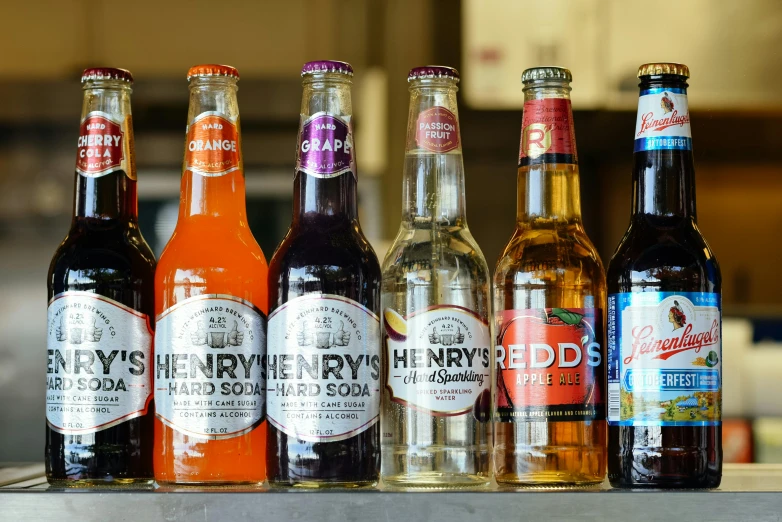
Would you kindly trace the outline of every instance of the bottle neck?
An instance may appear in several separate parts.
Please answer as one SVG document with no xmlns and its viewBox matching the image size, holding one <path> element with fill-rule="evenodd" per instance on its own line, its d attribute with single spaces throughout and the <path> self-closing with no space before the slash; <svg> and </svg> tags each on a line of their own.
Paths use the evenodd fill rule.
<svg viewBox="0 0 782 522">
<path fill-rule="evenodd" d="M 644 76 L 640 84 L 640 93 L 635 134 L 633 178 L 633 195 L 632 212 L 634 218 L 652 217 L 677 219 L 686 218 L 696 220 L 694 169 L 687 91 L 688 85 L 683 77 L 672 75 Z"/>
<path fill-rule="evenodd" d="M 80 131 L 77 147 L 74 201 L 74 222 L 114 221 L 129 222 L 137 221 L 138 210 L 134 144 L 130 97 L 132 91 L 129 83 L 118 80 L 94 80 L 85 82 Z"/>
<path fill-rule="evenodd" d="M 351 81 L 349 76 L 336 73 L 323 73 L 306 76 L 304 80 L 294 186 L 293 226 L 341 222 L 348 224 L 358 220 L 357 199 L 357 183 L 352 123 Z"/>
<path fill-rule="evenodd" d="M 578 164 L 569 83 L 564 80 L 547 79 L 530 82 L 524 88 L 525 98 L 521 132 L 517 188 L 517 222 L 526 226 L 548 225 L 552 223 L 581 223 L 581 213 Z"/>
<path fill-rule="evenodd" d="M 465 189 L 464 170 L 456 94 L 458 89 L 456 80 L 448 78 L 416 79 L 411 84 L 403 183 L 403 198 L 402 221 L 411 225 L 437 223 L 449 226 L 466 226 Z"/>
<path fill-rule="evenodd" d="M 216 76 L 191 78 L 187 134 L 185 149 L 178 224 L 186 224 L 195 219 L 204 218 L 218 218 L 225 221 L 246 223 L 246 201 L 244 167 L 242 159 L 240 126 L 237 93 L 237 78 Z"/>
</svg>

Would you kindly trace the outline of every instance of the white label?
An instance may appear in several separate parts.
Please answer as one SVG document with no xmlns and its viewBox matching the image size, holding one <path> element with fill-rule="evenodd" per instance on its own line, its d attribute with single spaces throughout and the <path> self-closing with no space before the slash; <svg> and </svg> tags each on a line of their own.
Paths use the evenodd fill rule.
<svg viewBox="0 0 782 522">
<path fill-rule="evenodd" d="M 337 295 L 313 294 L 292 299 L 270 314 L 267 366 L 268 376 L 268 420 L 278 429 L 296 439 L 315 442 L 344 440 L 364 431 L 378 421 L 380 396 L 379 384 L 380 372 L 380 323 L 378 317 L 359 303 Z"/>
<path fill-rule="evenodd" d="M 413 314 L 405 319 L 389 308 L 384 313 L 384 322 L 387 335 L 388 365 L 388 385 L 393 401 L 440 416 L 449 416 L 471 413 L 482 392 L 491 388 L 490 375 L 490 334 L 488 325 L 471 311 L 459 307 L 440 306 L 418 313 Z"/>
<path fill-rule="evenodd" d="M 638 105 L 637 120 L 635 132 L 635 151 L 654 150 L 692 150 L 690 119 L 687 95 L 683 89 L 677 88 L 664 89 L 659 87 L 642 91 Z"/>
<path fill-rule="evenodd" d="M 153 337 L 148 316 L 112 300 L 90 292 L 72 291 L 59 294 L 52 299 L 48 307 L 46 415 L 48 424 L 55 431 L 65 434 L 81 434 L 97 432 L 147 413 L 152 393 L 152 345 Z"/>
<path fill-rule="evenodd" d="M 266 343 L 266 323 L 262 312 L 251 303 L 229 295 L 208 294 L 187 299 L 177 304 L 160 315 L 157 320 L 155 342 L 155 392 L 156 414 L 165 424 L 190 436 L 211 439 L 231 438 L 249 432 L 263 421 L 265 409 L 265 373 L 263 366 Z"/>
</svg>

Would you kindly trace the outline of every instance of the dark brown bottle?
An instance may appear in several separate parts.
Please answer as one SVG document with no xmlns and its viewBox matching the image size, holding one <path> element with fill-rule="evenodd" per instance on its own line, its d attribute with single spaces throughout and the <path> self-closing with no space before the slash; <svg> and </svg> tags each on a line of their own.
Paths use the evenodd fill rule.
<svg viewBox="0 0 782 522">
<path fill-rule="evenodd" d="M 381 273 L 376 256 L 359 227 L 356 196 L 357 186 L 351 122 L 352 109 L 350 92 L 352 67 L 344 62 L 321 61 L 306 63 L 302 71 L 304 86 L 294 188 L 293 224 L 272 258 L 269 268 L 269 317 L 267 343 L 267 412 L 268 426 L 267 475 L 271 485 L 318 488 L 329 487 L 360 487 L 376 485 L 379 476 L 380 330 L 379 314 Z"/>
<path fill-rule="evenodd" d="M 52 259 L 48 276 L 47 375 L 46 410 L 47 417 L 45 458 L 48 482 L 61 486 L 118 485 L 152 481 L 152 445 L 154 412 L 152 382 L 152 365 L 155 259 L 139 230 L 136 180 L 130 100 L 132 77 L 128 70 L 100 68 L 85 70 L 82 78 L 84 97 L 75 176 L 74 216 L 68 233 Z"/>
<path fill-rule="evenodd" d="M 714 488 L 720 484 L 722 468 L 721 425 L 721 275 L 716 259 L 697 227 L 692 145 L 687 97 L 688 67 L 678 64 L 645 64 L 639 71 L 641 89 L 636 130 L 633 178 L 633 202 L 631 222 L 608 267 L 608 374 L 609 422 L 608 477 L 613 487 L 638 488 Z"/>
</svg>

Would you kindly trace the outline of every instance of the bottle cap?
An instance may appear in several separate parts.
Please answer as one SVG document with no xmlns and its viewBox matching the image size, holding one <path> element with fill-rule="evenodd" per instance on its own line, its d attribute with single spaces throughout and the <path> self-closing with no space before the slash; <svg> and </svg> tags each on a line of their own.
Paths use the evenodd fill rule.
<svg viewBox="0 0 782 522">
<path fill-rule="evenodd" d="M 349 63 L 340 61 L 328 60 L 319 60 L 305 63 L 301 71 L 301 76 L 326 73 L 334 73 L 343 74 L 349 76 L 353 76 L 353 68 Z"/>
<path fill-rule="evenodd" d="M 192 78 L 197 77 L 201 78 L 218 76 L 229 77 L 239 79 L 239 74 L 237 69 L 229 65 L 213 64 L 205 64 L 201 65 L 197 65 L 190 68 L 187 74 L 187 78 L 188 82 Z"/>
<path fill-rule="evenodd" d="M 434 79 L 445 78 L 455 80 L 458 82 L 460 79 L 460 75 L 457 69 L 446 66 L 441 66 L 432 65 L 428 66 L 416 67 L 410 70 L 408 76 L 408 82 L 418 79 Z"/>
<path fill-rule="evenodd" d="M 133 77 L 129 70 L 117 68 L 102 68 L 88 68 L 83 71 L 81 78 L 81 82 L 100 80 L 118 80 L 133 84 Z"/>
<path fill-rule="evenodd" d="M 572 74 L 570 70 L 562 67 L 552 66 L 541 66 L 527 69 L 523 71 L 521 79 L 522 83 L 525 83 L 542 80 L 560 80 L 568 82 L 572 82 Z"/>
<path fill-rule="evenodd" d="M 689 68 L 685 65 L 676 63 L 647 63 L 639 67 L 637 76 L 640 77 L 644 76 L 663 75 L 663 74 L 670 75 L 677 75 L 688 79 L 690 76 Z"/>
</svg>

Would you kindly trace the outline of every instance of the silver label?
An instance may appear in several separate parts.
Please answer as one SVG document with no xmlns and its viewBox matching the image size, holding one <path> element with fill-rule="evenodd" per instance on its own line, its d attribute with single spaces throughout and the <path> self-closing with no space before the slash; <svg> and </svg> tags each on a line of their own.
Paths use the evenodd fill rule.
<svg viewBox="0 0 782 522">
<path fill-rule="evenodd" d="M 47 424 L 55 431 L 65 434 L 82 434 L 96 432 L 147 413 L 152 394 L 152 334 L 149 317 L 115 301 L 93 293 L 73 291 L 59 294 L 52 299 L 48 308 L 46 403 Z"/>
<path fill-rule="evenodd" d="M 160 315 L 156 322 L 155 385 L 156 416 L 165 424 L 190 436 L 211 439 L 231 438 L 251 431 L 265 419 L 265 373 L 262 362 L 266 352 L 266 321 L 263 313 L 251 303 L 230 295 L 208 294 L 187 299 L 177 304 Z"/>
<path fill-rule="evenodd" d="M 269 422 L 285 433 L 300 440 L 319 442 L 344 440 L 364 431 L 378 421 L 380 397 L 379 383 L 380 373 L 380 324 L 377 316 L 361 304 L 341 296 L 322 294 L 312 294 L 293 299 L 274 311 L 270 317 L 267 367 L 269 400 L 268 405 Z"/>
</svg>

